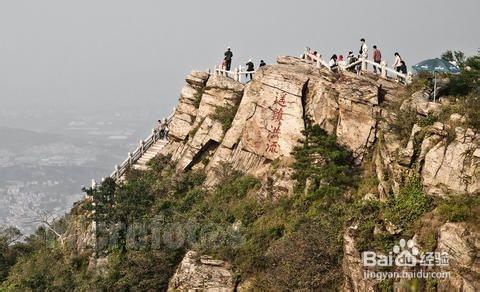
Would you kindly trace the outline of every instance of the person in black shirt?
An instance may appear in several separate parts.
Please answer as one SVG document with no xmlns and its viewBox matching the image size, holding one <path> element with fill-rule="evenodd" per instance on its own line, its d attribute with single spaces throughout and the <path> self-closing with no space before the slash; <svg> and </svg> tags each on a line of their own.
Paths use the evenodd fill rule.
<svg viewBox="0 0 480 292">
<path fill-rule="evenodd" d="M 247 72 L 253 72 L 254 70 L 254 64 L 251 59 L 246 63 L 247 68 Z M 247 73 L 247 79 L 249 76 L 251 81 L 253 78 L 253 73 Z"/>
<path fill-rule="evenodd" d="M 233 56 L 233 54 L 230 47 L 228 47 L 227 50 L 224 55 L 225 65 L 225 70 L 229 71 L 230 70 Z"/>
<path fill-rule="evenodd" d="M 265 60 L 261 60 L 259 66 L 260 67 L 262 67 L 266 65 L 267 64 L 263 61 Z"/>
</svg>

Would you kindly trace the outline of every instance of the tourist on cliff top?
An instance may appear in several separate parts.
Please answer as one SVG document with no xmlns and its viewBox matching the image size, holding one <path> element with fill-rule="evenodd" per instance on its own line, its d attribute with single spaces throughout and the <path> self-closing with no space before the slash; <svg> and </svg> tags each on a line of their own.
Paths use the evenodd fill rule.
<svg viewBox="0 0 480 292">
<path fill-rule="evenodd" d="M 311 52 L 311 51 L 310 47 L 306 47 L 305 49 L 305 53 L 302 55 L 302 59 L 308 60 L 312 60 L 311 59 L 309 55 Z"/>
<path fill-rule="evenodd" d="M 259 66 L 260 67 L 262 67 L 266 65 L 267 64 L 263 61 L 265 60 L 261 60 Z"/>
<path fill-rule="evenodd" d="M 246 71 L 249 72 L 254 72 L 255 68 L 254 70 L 254 64 L 250 58 L 249 61 L 246 63 L 247 69 Z M 248 79 L 249 76 L 251 81 L 253 78 L 253 73 L 247 73 L 246 75 Z"/>
<path fill-rule="evenodd" d="M 402 61 L 403 61 L 401 57 L 398 52 L 395 52 L 394 57 L 395 55 L 395 60 L 393 65 L 392 66 L 397 72 L 401 72 L 402 68 L 401 69 L 402 65 Z"/>
<path fill-rule="evenodd" d="M 329 62 L 329 64 L 328 64 L 332 71 L 337 71 L 338 69 L 337 56 L 335 53 L 331 58 Z"/>
<path fill-rule="evenodd" d="M 347 57 L 347 65 L 349 65 L 355 63 L 358 59 L 354 56 L 353 51 L 349 51 L 349 53 Z M 354 72 L 355 70 L 355 68 L 354 67 L 350 67 L 349 69 L 348 67 L 348 70 Z"/>
<path fill-rule="evenodd" d="M 361 46 L 359 51 L 359 55 L 360 54 L 362 58 L 367 59 L 368 57 L 368 47 L 366 43 L 364 38 L 363 38 L 359 41 L 361 41 Z"/>
<path fill-rule="evenodd" d="M 346 63 L 344 59 L 343 55 L 340 55 L 338 58 L 338 65 L 341 67 L 345 67 L 346 65 Z"/>
<path fill-rule="evenodd" d="M 346 59 L 347 59 L 347 65 L 349 65 L 353 63 L 354 62 L 353 60 L 355 57 L 353 53 L 353 51 L 349 51 L 349 52 Z"/>
<path fill-rule="evenodd" d="M 226 60 L 222 60 L 222 62 L 220 64 L 220 69 L 225 70 L 226 70 L 226 62 L 227 64 Z"/>
<path fill-rule="evenodd" d="M 368 57 L 368 47 L 366 43 L 364 38 L 363 38 L 359 41 L 361 41 L 361 46 L 359 52 L 359 58 L 362 58 L 366 60 Z M 357 67 L 357 74 L 359 74 L 361 70 L 361 65 L 360 63 Z M 365 64 L 365 70 L 367 67 L 365 62 Z"/>
<path fill-rule="evenodd" d="M 404 60 L 401 61 L 400 72 L 406 75 L 407 73 L 407 68 L 406 64 Z"/>
<path fill-rule="evenodd" d="M 226 52 L 224 54 L 225 66 L 225 70 L 229 71 L 230 70 L 233 56 L 233 54 L 230 47 L 228 47 Z"/>
<path fill-rule="evenodd" d="M 381 62 L 382 57 L 381 52 L 377 47 L 375 44 L 373 47 L 374 51 L 373 52 L 373 59 L 375 63 L 380 64 Z M 377 69 L 374 65 L 373 69 L 375 74 L 377 73 Z"/>
</svg>

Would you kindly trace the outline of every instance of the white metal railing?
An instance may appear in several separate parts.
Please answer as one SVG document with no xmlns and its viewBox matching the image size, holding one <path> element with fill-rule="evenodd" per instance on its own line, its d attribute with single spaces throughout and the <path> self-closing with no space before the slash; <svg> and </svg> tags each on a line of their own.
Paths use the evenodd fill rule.
<svg viewBox="0 0 480 292">
<path fill-rule="evenodd" d="M 305 60 L 310 60 L 316 63 L 317 67 L 319 68 L 323 66 L 329 70 L 331 70 L 329 65 L 323 60 L 321 55 L 314 55 L 311 51 L 307 49 L 304 53 Z"/>
<path fill-rule="evenodd" d="M 126 172 L 130 168 L 140 159 L 149 148 L 162 138 L 160 132 L 156 129 L 152 129 L 152 133 L 144 140 L 140 141 L 138 146 L 133 153 L 129 151 L 127 159 L 123 161 L 120 165 L 115 165 L 115 170 L 111 173 L 110 178 L 117 180 L 119 180 Z"/>
<path fill-rule="evenodd" d="M 369 64 L 378 69 L 382 78 L 386 79 L 389 77 L 388 72 L 396 78 L 401 80 L 406 81 L 408 80 L 408 76 L 405 74 L 396 71 L 388 67 L 387 68 L 387 63 L 384 61 L 380 62 L 382 63 L 377 63 L 367 59 L 361 58 L 359 58 L 359 60 L 349 65 L 342 68 L 344 70 L 348 69 L 358 64 L 361 64 L 361 71 L 367 71 L 367 64 Z"/>
<path fill-rule="evenodd" d="M 163 138 L 167 141 L 166 137 L 161 137 L 162 133 L 158 130 L 154 128 L 151 133 L 145 140 L 141 140 L 138 147 L 133 152 L 129 152 L 127 158 L 119 165 L 115 165 L 114 171 L 108 176 L 117 181 L 121 179 L 121 178 L 127 171 L 129 169 L 149 150 L 149 148 L 153 146 L 158 141 Z M 175 107 L 173 112 L 167 119 L 167 126 L 169 125 L 175 111 Z M 92 188 L 96 188 L 98 186 L 96 181 L 92 178 Z M 106 178 L 102 178 L 102 182 L 103 180 Z"/>
<path fill-rule="evenodd" d="M 252 75 L 256 73 L 256 70 L 252 71 L 248 71 L 240 65 L 233 70 L 225 70 L 221 65 L 217 65 L 213 70 L 213 74 L 230 77 L 232 76 L 233 79 L 237 81 L 242 82 L 242 75 L 248 76 L 246 75 L 251 74 L 253 74 Z M 210 69 L 208 69 L 208 73 L 211 74 Z"/>
<path fill-rule="evenodd" d="M 368 67 L 367 64 L 369 64 L 378 69 L 380 73 L 380 77 L 387 79 L 389 78 L 389 73 L 394 76 L 394 78 L 398 79 L 405 82 L 405 83 L 409 83 L 411 78 L 408 74 L 406 75 L 397 71 L 387 67 L 387 63 L 383 60 L 380 64 L 364 58 L 360 58 L 351 64 L 346 65 L 342 66 L 340 65 L 337 67 L 341 70 L 346 70 L 354 67 L 360 64 L 361 72 L 366 72 Z M 321 55 L 316 55 L 312 54 L 310 50 L 308 49 L 304 52 L 303 56 L 305 60 L 315 62 L 317 67 L 319 68 L 323 66 L 329 70 L 331 70 L 330 66 L 322 59 Z"/>
</svg>

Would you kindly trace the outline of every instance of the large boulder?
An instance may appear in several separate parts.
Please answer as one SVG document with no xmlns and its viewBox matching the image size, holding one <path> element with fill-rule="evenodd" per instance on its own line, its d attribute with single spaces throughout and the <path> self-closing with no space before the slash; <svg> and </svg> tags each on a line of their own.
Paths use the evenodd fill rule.
<svg viewBox="0 0 480 292">
<path fill-rule="evenodd" d="M 251 116 L 246 116 L 241 120 L 245 120 L 244 130 L 240 139 L 243 145 L 245 150 L 264 157 L 268 159 L 273 160 L 282 156 L 289 156 L 295 146 L 302 137 L 302 132 L 304 129 L 304 123 L 302 99 L 303 91 L 308 77 L 301 74 L 291 72 L 283 66 L 279 65 L 274 67 L 272 66 L 258 73 L 255 77 L 254 81 L 250 82 L 245 91 L 245 96 L 247 101 L 253 101 L 255 109 Z M 251 104 L 240 104 L 246 106 L 251 109 Z"/>
<path fill-rule="evenodd" d="M 234 291 L 235 287 L 235 280 L 234 275 L 228 263 L 220 260 L 216 260 L 208 256 L 200 256 L 196 251 L 188 251 L 176 271 L 173 277 L 170 279 L 168 291 L 216 291 L 220 292 Z"/>
<path fill-rule="evenodd" d="M 304 114 L 302 98 L 309 78 L 304 73 L 293 70 L 289 65 L 270 65 L 259 70 L 252 81 L 248 83 L 232 124 L 212 159 L 207 169 L 217 168 L 221 162 L 229 162 L 234 168 L 260 177 L 266 174 L 270 162 L 281 157 L 289 157 L 293 149 L 303 136 L 304 124 Z M 213 175 L 206 179 L 208 184 L 212 184 L 215 179 Z"/>
</svg>

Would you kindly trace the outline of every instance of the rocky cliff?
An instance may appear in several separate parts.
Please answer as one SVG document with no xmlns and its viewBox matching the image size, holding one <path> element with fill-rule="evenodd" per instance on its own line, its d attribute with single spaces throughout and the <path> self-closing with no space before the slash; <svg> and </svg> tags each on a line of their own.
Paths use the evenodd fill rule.
<svg viewBox="0 0 480 292">
<path fill-rule="evenodd" d="M 479 137 L 475 131 L 461 124 L 462 114 L 453 114 L 445 120 L 429 123 L 423 121 L 441 111 L 442 104 L 429 102 L 427 88 L 418 88 L 413 92 L 393 81 L 384 80 L 368 74 L 360 76 L 346 72 L 337 75 L 327 70 L 318 68 L 299 59 L 291 57 L 279 57 L 276 64 L 259 69 L 253 80 L 245 85 L 227 77 L 194 72 L 187 77 L 172 124 L 172 140 L 163 154 L 172 156 L 179 171 L 196 168 L 204 169 L 208 177 L 206 184 L 211 187 L 215 185 L 218 176 L 215 170 L 223 163 L 227 163 L 236 170 L 253 175 L 261 180 L 263 186 L 258 194 L 260 198 L 276 199 L 280 197 L 293 195 L 292 164 L 292 151 L 302 138 L 306 123 L 318 124 L 330 134 L 335 135 L 339 144 L 350 150 L 357 166 L 368 165 L 372 167 L 375 184 L 365 195 L 366 199 L 387 202 L 397 195 L 409 176 L 418 176 L 423 189 L 428 196 L 441 198 L 477 196 L 480 186 L 480 176 L 477 166 L 480 158 Z M 433 248 L 452 253 L 452 277 L 441 281 L 439 287 L 452 287 L 466 291 L 474 291 L 480 288 L 478 280 L 478 250 L 479 234 L 470 223 L 450 223 L 445 221 L 428 231 L 438 242 Z M 356 246 L 356 221 L 350 226 L 346 226 L 344 237 L 344 258 L 345 290 L 364 291 L 373 290 L 380 282 L 363 280 L 360 252 Z M 234 108 L 234 117 L 227 129 L 214 113 L 220 108 Z M 389 234 L 398 234 L 395 223 L 380 219 L 377 228 L 385 228 Z M 408 135 L 403 134 L 396 127 L 408 128 Z M 400 120 L 407 111 L 411 117 L 406 121 Z M 194 106 L 196 99 L 201 101 Z M 412 237 L 419 236 L 413 232 Z M 181 268 L 177 273 L 183 273 Z"/>
<path fill-rule="evenodd" d="M 138 289 L 231 291 L 307 289 L 318 290 L 369 291 L 403 289 L 450 291 L 475 291 L 480 289 L 479 173 L 477 166 L 480 160 L 480 138 L 476 130 L 467 123 L 465 113 L 447 96 L 439 103 L 429 102 L 430 88 L 420 81 L 408 86 L 367 73 L 359 75 L 348 72 L 335 73 L 298 58 L 284 56 L 277 59 L 277 64 L 261 67 L 250 82 L 243 84 L 229 77 L 194 71 L 188 76 L 170 125 L 170 139 L 146 172 L 133 170 L 122 183 L 109 182 L 105 187 L 103 210 L 93 208 L 112 225 L 107 232 L 117 229 L 115 245 L 98 250 L 99 243 L 93 239 L 89 222 L 77 214 L 64 236 L 75 252 L 90 254 L 89 269 L 95 275 L 88 285 L 122 289 Z M 390 265 L 383 268 L 365 268 L 361 254 L 367 250 L 385 256 L 408 249 L 418 257 L 428 254 L 449 254 L 448 262 L 436 267 Z M 393 279 L 365 278 L 365 272 L 448 272 L 449 276 L 441 279 Z M 132 242 L 151 242 L 156 248 L 138 249 Z"/>
</svg>

